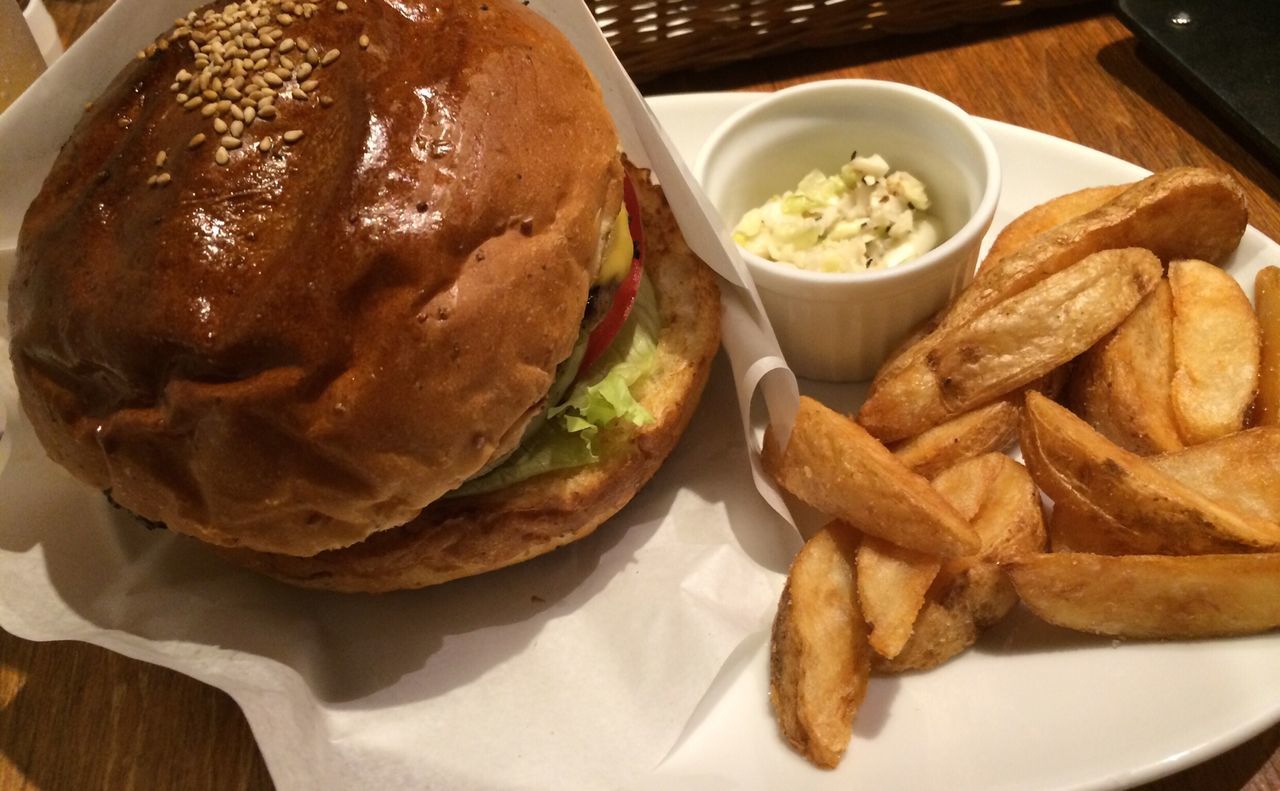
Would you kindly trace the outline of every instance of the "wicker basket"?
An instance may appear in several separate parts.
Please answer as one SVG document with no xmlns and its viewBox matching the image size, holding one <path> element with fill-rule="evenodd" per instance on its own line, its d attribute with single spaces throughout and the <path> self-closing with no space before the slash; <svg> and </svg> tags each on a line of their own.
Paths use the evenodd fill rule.
<svg viewBox="0 0 1280 791">
<path fill-rule="evenodd" d="M 639 82 L 677 69 L 700 68 L 783 51 L 851 43 L 896 34 L 932 31 L 960 24 L 983 22 L 1017 15 L 1035 8 L 1066 5 L 1081 0 L 624 0 L 609 2 L 589 1 L 599 25 L 633 78 Z"/>
</svg>

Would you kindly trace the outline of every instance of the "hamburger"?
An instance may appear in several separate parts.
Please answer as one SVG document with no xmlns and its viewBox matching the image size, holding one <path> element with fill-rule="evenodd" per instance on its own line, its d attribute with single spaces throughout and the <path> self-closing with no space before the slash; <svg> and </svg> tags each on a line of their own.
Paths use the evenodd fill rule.
<svg viewBox="0 0 1280 791">
<path fill-rule="evenodd" d="M 659 190 L 646 173 L 627 164 L 598 87 L 570 44 L 543 18 L 516 2 L 360 0 L 332 3 L 253 0 L 194 10 L 142 52 L 87 110 L 24 218 L 10 291 L 11 358 L 23 408 L 50 457 L 129 512 L 209 545 L 228 559 L 295 584 L 346 591 L 382 591 L 425 586 L 513 564 L 587 535 L 631 500 L 671 451 L 696 407 L 720 336 L 715 276 L 689 251 Z"/>
</svg>

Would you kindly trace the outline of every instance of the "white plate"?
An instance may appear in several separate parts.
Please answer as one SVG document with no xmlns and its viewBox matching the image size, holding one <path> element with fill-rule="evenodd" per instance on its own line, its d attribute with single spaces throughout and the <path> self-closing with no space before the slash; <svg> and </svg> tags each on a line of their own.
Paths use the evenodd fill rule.
<svg viewBox="0 0 1280 791">
<path fill-rule="evenodd" d="M 844 763 L 832 773 L 814 769 L 783 746 L 767 703 L 767 654 L 763 635 L 736 655 L 703 705 L 699 718 L 648 785 L 653 788 L 831 789 L 1038 789 L 1042 791 L 1126 787 L 1176 772 L 1232 747 L 1280 720 L 1280 634 L 1217 641 L 1120 644 L 1065 632 L 1017 613 L 960 658 L 932 672 L 873 681 Z M 1055 195 L 1087 186 L 1135 180 L 1147 171 L 1079 145 L 1001 123 L 983 122 L 1001 157 L 1006 181 L 993 228 L 997 230 L 1023 211 Z M 753 100 L 752 94 L 705 94 L 655 98 L 651 104 L 686 160 L 692 163 L 703 140 L 723 118 Z M 1252 295 L 1254 273 L 1266 264 L 1280 262 L 1280 247 L 1251 227 L 1227 267 Z"/>
</svg>

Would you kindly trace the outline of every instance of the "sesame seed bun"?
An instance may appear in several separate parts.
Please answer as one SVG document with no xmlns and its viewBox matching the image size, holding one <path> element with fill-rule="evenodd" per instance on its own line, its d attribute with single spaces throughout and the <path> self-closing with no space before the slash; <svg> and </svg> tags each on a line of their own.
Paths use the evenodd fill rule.
<svg viewBox="0 0 1280 791">
<path fill-rule="evenodd" d="M 228 20 L 198 12 L 141 54 L 85 115 L 25 217 L 10 294 L 11 354 L 23 406 L 51 457 L 126 509 L 211 544 L 301 557 L 351 545 L 410 521 L 424 508 L 516 445 L 576 340 L 603 237 L 620 206 L 622 170 L 616 134 L 596 86 L 575 51 L 549 23 L 514 1 L 419 3 L 411 16 L 389 0 L 368 0 L 340 13 L 326 3 L 309 18 Z"/>
<path fill-rule="evenodd" d="M 712 272 L 689 250 L 658 187 L 651 185 L 645 172 L 633 173 L 641 205 L 647 245 L 645 271 L 657 294 L 662 321 L 655 368 L 633 392 L 656 420 L 642 427 L 618 420 L 601 432 L 601 461 L 589 466 L 541 475 L 493 493 L 438 501 L 405 526 L 380 533 L 357 545 L 304 558 L 239 550 L 223 550 L 219 553 L 236 563 L 296 585 L 350 592 L 381 592 L 432 585 L 521 562 L 588 535 L 631 500 L 672 451 L 695 410 L 720 341 L 719 290 Z"/>
</svg>

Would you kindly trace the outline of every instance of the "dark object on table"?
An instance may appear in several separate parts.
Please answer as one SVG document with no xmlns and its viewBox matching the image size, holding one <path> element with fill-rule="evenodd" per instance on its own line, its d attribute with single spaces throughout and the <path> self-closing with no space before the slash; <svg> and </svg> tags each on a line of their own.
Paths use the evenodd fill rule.
<svg viewBox="0 0 1280 791">
<path fill-rule="evenodd" d="M 1129 27 L 1175 69 L 1200 94 L 1275 167 L 1280 168 L 1280 62 L 1275 55 L 1275 43 L 1280 33 L 1280 5 L 1273 0 L 1156 0 L 1119 0 L 1119 13 Z"/>
</svg>

